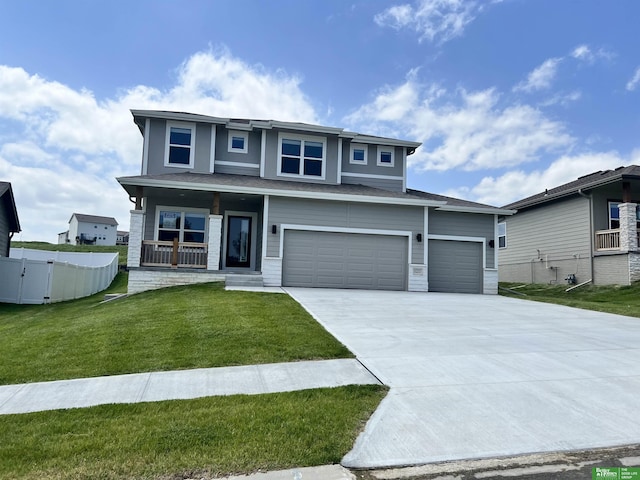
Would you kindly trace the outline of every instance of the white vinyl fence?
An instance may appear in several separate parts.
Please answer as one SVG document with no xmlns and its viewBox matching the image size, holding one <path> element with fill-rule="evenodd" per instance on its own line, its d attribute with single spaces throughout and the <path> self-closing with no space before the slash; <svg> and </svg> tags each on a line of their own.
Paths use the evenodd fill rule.
<svg viewBox="0 0 640 480">
<path fill-rule="evenodd" d="M 10 250 L 10 258 L 0 258 L 0 302 L 24 304 L 37 304 L 50 303 L 79 298 L 91 295 L 105 289 L 110 285 L 118 271 L 118 253 L 94 253 L 54 252 L 21 248 Z"/>
</svg>

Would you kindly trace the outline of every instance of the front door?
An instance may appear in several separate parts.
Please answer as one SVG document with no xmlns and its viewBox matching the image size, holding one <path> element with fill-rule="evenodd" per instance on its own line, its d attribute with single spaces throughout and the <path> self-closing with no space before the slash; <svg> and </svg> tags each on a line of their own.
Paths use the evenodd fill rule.
<svg viewBox="0 0 640 480">
<path fill-rule="evenodd" d="M 248 216 L 229 216 L 228 219 L 226 245 L 227 245 L 226 258 L 226 268 L 233 267 L 250 268 L 251 264 L 251 241 L 252 217 Z"/>
</svg>

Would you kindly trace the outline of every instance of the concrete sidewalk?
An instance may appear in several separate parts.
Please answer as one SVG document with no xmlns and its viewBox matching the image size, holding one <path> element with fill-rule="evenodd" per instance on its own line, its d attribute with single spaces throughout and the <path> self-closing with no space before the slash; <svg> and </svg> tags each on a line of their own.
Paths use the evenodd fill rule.
<svg viewBox="0 0 640 480">
<path fill-rule="evenodd" d="M 273 393 L 327 387 L 335 387 L 356 384 L 379 384 L 378 380 L 355 359 L 337 359 L 333 360 L 309 361 L 243 366 L 145 373 L 0 386 L 0 414 L 15 414 L 49 410 L 76 408 L 115 403 L 133 403 L 194 398 L 220 395 Z"/>
</svg>

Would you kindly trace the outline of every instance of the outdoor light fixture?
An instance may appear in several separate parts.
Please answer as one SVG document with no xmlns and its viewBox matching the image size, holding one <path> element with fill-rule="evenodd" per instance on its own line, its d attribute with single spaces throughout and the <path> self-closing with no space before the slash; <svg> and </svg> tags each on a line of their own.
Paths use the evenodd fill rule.
<svg viewBox="0 0 640 480">
<path fill-rule="evenodd" d="M 277 232 L 277 227 L 274 223 L 271 228 L 271 232 L 272 234 L 276 234 Z"/>
<path fill-rule="evenodd" d="M 416 236 L 416 239 L 418 243 L 422 242 L 422 233 L 418 233 Z"/>
</svg>

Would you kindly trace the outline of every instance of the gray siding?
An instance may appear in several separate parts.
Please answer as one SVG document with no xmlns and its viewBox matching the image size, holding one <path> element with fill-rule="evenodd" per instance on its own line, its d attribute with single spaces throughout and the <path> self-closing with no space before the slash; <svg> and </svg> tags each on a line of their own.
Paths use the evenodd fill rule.
<svg viewBox="0 0 640 480">
<path fill-rule="evenodd" d="M 341 180 L 343 184 L 348 184 L 365 185 L 371 187 L 383 189 L 393 191 L 401 192 L 403 188 L 403 180 L 384 179 L 376 178 L 358 177 L 342 176 L 342 180 Z"/>
<path fill-rule="evenodd" d="M 338 141 L 337 136 L 333 135 L 312 134 L 306 135 L 302 132 L 297 132 L 288 131 L 293 135 L 301 135 L 310 137 L 325 138 L 327 143 L 325 180 L 317 179 L 310 177 L 300 177 L 278 176 L 278 137 L 280 132 L 288 132 L 285 130 L 267 130 L 264 178 L 288 181 L 296 181 L 308 183 L 320 183 L 337 184 L 338 150 Z"/>
<path fill-rule="evenodd" d="M 151 119 L 150 123 L 147 170 L 147 174 L 157 174 L 182 172 L 209 173 L 210 169 L 211 125 L 207 124 L 196 124 L 194 160 L 194 168 L 174 167 L 176 166 L 165 167 L 164 162 L 166 138 L 166 120 Z"/>
<path fill-rule="evenodd" d="M 595 285 L 630 285 L 629 270 L 629 257 L 627 253 L 613 254 L 601 255 L 594 257 L 594 276 L 593 280 Z"/>
<path fill-rule="evenodd" d="M 488 246 L 489 240 L 494 240 L 494 224 L 495 220 L 493 215 L 485 214 L 464 213 L 441 211 L 430 209 L 428 230 L 428 234 L 470 237 L 482 237 L 487 240 L 486 257 L 486 268 L 494 268 L 495 249 Z"/>
<path fill-rule="evenodd" d="M 423 207 L 398 206 L 375 204 L 360 204 L 345 202 L 313 200 L 292 199 L 275 197 L 270 197 L 268 225 L 292 224 L 331 227 L 354 228 L 384 230 L 399 230 L 412 232 L 412 263 L 424 264 L 424 242 L 416 242 L 416 233 L 423 231 L 424 215 Z M 277 257 L 279 253 L 280 229 L 277 235 L 269 233 L 267 237 L 267 256 Z"/>
<path fill-rule="evenodd" d="M 9 222 L 8 215 L 6 211 L 4 199 L 0 198 L 0 256 L 3 257 L 8 255 L 9 243 Z"/>
<path fill-rule="evenodd" d="M 608 217 L 609 213 L 608 208 L 608 202 L 613 201 L 622 202 L 622 191 L 620 182 L 616 184 L 605 186 L 593 191 L 592 196 L 593 200 L 594 230 L 604 230 L 609 229 Z M 639 203 L 640 199 L 636 198 L 632 198 L 632 202 Z"/>
<path fill-rule="evenodd" d="M 246 154 L 233 152 L 228 152 L 228 130 L 222 125 L 216 126 L 216 138 L 215 161 L 225 161 L 259 165 L 261 156 L 261 131 L 256 131 L 248 132 L 248 146 Z M 247 169 L 239 174 L 252 175 L 259 175 L 259 169 Z M 214 168 L 216 172 L 223 173 L 237 173 L 223 171 L 224 167 L 215 165 Z"/>
<path fill-rule="evenodd" d="M 366 165 L 354 164 L 350 164 L 351 142 L 343 141 L 342 157 L 342 173 L 351 173 L 369 175 L 378 175 L 398 177 L 402 177 L 404 172 L 404 164 L 403 159 L 404 147 L 394 147 L 394 167 L 377 166 L 377 155 L 378 147 L 375 145 L 368 145 L 368 159 Z M 396 180 L 361 177 L 355 177 L 343 176 L 341 182 L 349 184 L 360 184 L 395 191 L 402 191 L 403 184 L 402 180 Z"/>
<path fill-rule="evenodd" d="M 249 164 L 243 164 L 239 163 L 232 165 L 221 165 L 217 163 L 214 168 L 216 173 L 234 174 L 238 175 L 259 176 L 260 172 L 259 168 L 252 167 L 248 166 Z"/>
<path fill-rule="evenodd" d="M 577 272 L 578 281 L 588 280 L 592 276 L 590 260 L 591 248 L 590 215 L 589 200 L 582 197 L 576 197 L 567 200 L 520 212 L 506 219 L 507 247 L 499 250 L 499 281 L 546 283 L 564 280 L 568 274 Z"/>
</svg>

